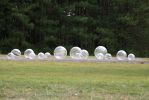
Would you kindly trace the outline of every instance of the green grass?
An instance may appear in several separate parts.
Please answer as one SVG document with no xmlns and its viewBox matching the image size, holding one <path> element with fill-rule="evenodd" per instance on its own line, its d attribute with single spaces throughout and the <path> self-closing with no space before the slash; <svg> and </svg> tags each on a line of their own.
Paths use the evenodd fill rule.
<svg viewBox="0 0 149 100">
<path fill-rule="evenodd" d="M 149 96 L 149 64 L 141 64 L 119 63 L 104 63 L 74 62 L 56 62 L 38 61 L 26 62 L 20 61 L 22 62 L 14 61 L 0 61 L 0 100 L 148 100 Z"/>
</svg>

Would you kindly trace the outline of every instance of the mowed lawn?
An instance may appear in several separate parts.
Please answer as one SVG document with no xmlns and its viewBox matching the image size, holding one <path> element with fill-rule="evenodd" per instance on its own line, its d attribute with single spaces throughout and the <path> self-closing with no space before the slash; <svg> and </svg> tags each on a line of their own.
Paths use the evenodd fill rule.
<svg viewBox="0 0 149 100">
<path fill-rule="evenodd" d="M 96 63 L 96 62 L 59 62 L 37 61 L 9 61 L 1 60 L 0 63 L 0 100 L 149 100 L 149 64 L 145 64 L 123 63 L 114 63 L 106 62 L 108 63 L 100 62 Z"/>
</svg>

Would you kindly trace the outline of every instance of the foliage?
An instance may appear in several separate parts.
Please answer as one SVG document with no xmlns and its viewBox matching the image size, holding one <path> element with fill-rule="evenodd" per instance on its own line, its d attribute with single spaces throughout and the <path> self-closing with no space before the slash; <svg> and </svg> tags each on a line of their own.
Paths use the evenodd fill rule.
<svg viewBox="0 0 149 100">
<path fill-rule="evenodd" d="M 103 45 L 107 47 L 111 53 L 115 54 L 117 50 L 122 49 L 126 50 L 128 53 L 132 52 L 139 56 L 149 56 L 149 41 L 148 43 L 149 37 L 149 13 L 148 0 L 83 0 L 79 1 L 67 0 L 1 0 L 0 3 L 0 51 L 3 53 L 7 53 L 13 48 L 18 48 L 23 51 L 27 48 L 33 48 L 38 52 L 42 50 L 46 51 L 50 50 L 51 52 L 57 45 L 62 45 L 69 49 L 73 46 L 78 46 L 85 49 L 89 50 L 91 54 L 92 54 L 95 47 L 99 45 Z"/>
</svg>

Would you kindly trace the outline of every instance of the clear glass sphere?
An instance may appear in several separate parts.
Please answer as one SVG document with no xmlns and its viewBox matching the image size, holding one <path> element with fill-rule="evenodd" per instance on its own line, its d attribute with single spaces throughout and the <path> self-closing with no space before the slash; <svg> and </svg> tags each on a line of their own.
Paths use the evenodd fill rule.
<svg viewBox="0 0 149 100">
<path fill-rule="evenodd" d="M 127 54 L 124 50 L 120 50 L 118 51 L 116 56 L 118 60 L 125 60 L 127 56 Z"/>
<path fill-rule="evenodd" d="M 56 47 L 54 51 L 54 55 L 56 59 L 64 59 L 67 55 L 67 51 L 63 46 L 59 46 L 57 47 Z"/>
<path fill-rule="evenodd" d="M 81 53 L 81 59 L 87 59 L 89 55 L 88 51 L 83 49 Z"/>
<path fill-rule="evenodd" d="M 72 49 L 71 47 L 70 53 L 70 57 L 74 59 L 81 59 L 82 52 L 81 48 L 77 47 L 73 47 Z"/>
<path fill-rule="evenodd" d="M 12 53 L 16 56 L 21 56 L 21 51 L 18 49 L 14 49 L 10 52 Z"/>
<path fill-rule="evenodd" d="M 45 54 L 41 52 L 38 54 L 38 59 L 42 60 L 45 59 Z"/>
<path fill-rule="evenodd" d="M 98 54 L 101 53 L 104 55 L 107 53 L 107 49 L 103 46 L 99 46 L 94 50 L 94 54 L 97 59 Z"/>
<path fill-rule="evenodd" d="M 31 54 L 29 53 L 34 53 L 35 54 L 33 50 L 32 49 L 28 49 L 26 50 L 25 50 L 24 54 L 25 58 L 29 58 L 30 59 L 29 55 Z"/>
<path fill-rule="evenodd" d="M 16 56 L 11 52 L 9 54 L 8 52 L 7 58 L 11 60 L 15 59 Z"/>
<path fill-rule="evenodd" d="M 104 58 L 104 54 L 102 53 L 98 53 L 97 55 L 96 53 L 96 58 L 99 60 L 103 60 Z"/>
<path fill-rule="evenodd" d="M 31 59 L 32 60 L 36 58 L 36 54 L 33 52 L 28 55 L 28 59 Z"/>
<path fill-rule="evenodd" d="M 51 58 L 51 55 L 48 51 L 47 53 L 46 51 L 45 56 L 46 59 Z"/>
<path fill-rule="evenodd" d="M 131 53 L 131 54 L 128 55 L 128 60 L 131 61 L 135 60 L 135 55 Z"/>
<path fill-rule="evenodd" d="M 112 59 L 112 55 L 109 53 L 105 54 L 105 55 L 104 59 L 107 60 L 111 60 Z"/>
</svg>

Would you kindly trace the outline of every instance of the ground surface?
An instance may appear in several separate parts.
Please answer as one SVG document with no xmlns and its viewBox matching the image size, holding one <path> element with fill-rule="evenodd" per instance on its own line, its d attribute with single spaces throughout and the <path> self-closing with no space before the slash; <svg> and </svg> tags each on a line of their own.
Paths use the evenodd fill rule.
<svg viewBox="0 0 149 100">
<path fill-rule="evenodd" d="M 141 63 L 116 62 L 71 62 L 43 61 L 16 61 L 0 60 L 0 100 L 149 100 L 149 64 Z M 145 60 L 148 61 L 148 59 Z"/>
</svg>

